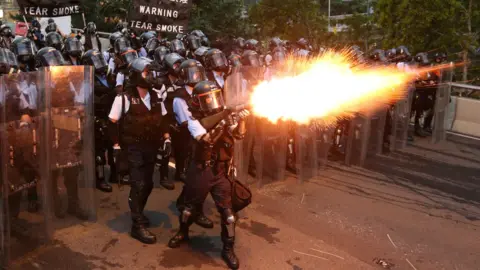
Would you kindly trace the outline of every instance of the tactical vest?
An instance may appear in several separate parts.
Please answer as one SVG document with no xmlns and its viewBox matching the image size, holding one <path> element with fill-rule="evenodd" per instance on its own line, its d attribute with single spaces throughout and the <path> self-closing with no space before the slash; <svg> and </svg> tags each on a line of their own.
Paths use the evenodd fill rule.
<svg viewBox="0 0 480 270">
<path fill-rule="evenodd" d="M 122 132 L 123 132 L 122 139 L 122 143 L 129 144 L 143 143 L 148 144 L 155 143 L 159 143 L 163 136 L 162 131 L 162 121 L 163 121 L 161 101 L 153 90 L 147 91 L 150 95 L 151 110 L 148 109 L 138 95 L 126 95 L 126 97 L 130 102 L 130 106 L 128 111 L 124 117 Z"/>
<path fill-rule="evenodd" d="M 116 94 L 114 90 L 110 86 L 106 86 L 97 79 L 95 79 L 94 86 L 94 107 L 95 117 L 103 119 L 107 119 L 114 100 Z"/>
<path fill-rule="evenodd" d="M 230 135 L 225 133 L 215 144 L 211 147 L 202 142 L 196 141 L 194 149 L 194 158 L 196 162 L 202 164 L 210 162 L 212 164 L 229 161 L 233 156 L 234 142 L 234 138 Z"/>
<path fill-rule="evenodd" d="M 173 110 L 173 102 L 174 98 L 180 98 L 184 100 L 189 107 L 191 106 L 192 98 L 185 88 L 181 88 L 172 93 L 168 93 L 167 99 L 165 103 L 166 109 L 167 107 L 167 112 L 173 116 L 175 114 Z M 180 125 L 183 123 L 177 123 Z"/>
</svg>

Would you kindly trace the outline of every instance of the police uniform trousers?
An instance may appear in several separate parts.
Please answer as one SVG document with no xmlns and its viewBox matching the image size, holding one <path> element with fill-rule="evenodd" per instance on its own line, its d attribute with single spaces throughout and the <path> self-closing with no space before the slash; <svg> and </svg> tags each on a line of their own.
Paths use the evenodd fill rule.
<svg viewBox="0 0 480 270">
<path fill-rule="evenodd" d="M 228 162 L 218 162 L 212 166 L 204 166 L 204 164 L 199 164 L 198 162 L 192 161 L 187 171 L 187 178 L 182 193 L 177 201 L 177 206 L 181 211 L 184 206 L 198 207 L 202 205 L 209 193 L 210 193 L 220 214 L 223 215 L 223 209 L 232 209 L 231 194 L 231 183 L 227 178 L 228 166 Z M 202 210 L 200 209 L 195 209 L 195 212 Z"/>
<path fill-rule="evenodd" d="M 126 148 L 127 152 L 130 175 L 131 188 L 129 198 L 129 204 L 131 211 L 132 220 L 134 226 L 141 223 L 143 219 L 143 212 L 149 196 L 153 189 L 153 175 L 156 156 L 158 147 L 155 147 L 154 143 L 143 142 L 145 143 L 140 143 L 128 144 Z"/>
<path fill-rule="evenodd" d="M 64 184 L 66 189 L 68 200 L 68 208 L 71 210 L 75 210 L 79 207 L 78 186 L 78 179 L 80 168 L 78 167 L 70 167 L 68 168 L 59 169 L 51 171 L 51 185 L 53 192 L 53 200 L 55 213 L 58 215 L 60 214 L 61 206 L 60 196 L 58 186 L 59 176 L 62 175 Z"/>
</svg>

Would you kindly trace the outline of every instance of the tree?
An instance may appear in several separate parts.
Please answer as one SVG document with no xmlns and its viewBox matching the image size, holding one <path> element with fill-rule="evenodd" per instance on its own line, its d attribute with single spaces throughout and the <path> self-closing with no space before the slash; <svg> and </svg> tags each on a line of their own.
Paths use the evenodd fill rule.
<svg viewBox="0 0 480 270">
<path fill-rule="evenodd" d="M 189 30 L 200 29 L 211 39 L 215 39 L 224 36 L 242 36 L 246 34 L 247 28 L 247 22 L 244 13 L 243 1 L 239 0 L 212 0 L 208 1 L 195 1 L 190 15 Z"/>
<path fill-rule="evenodd" d="M 456 53 L 461 50 L 462 59 L 466 65 L 469 61 L 469 55 L 473 55 L 474 49 L 478 44 L 478 32 L 480 29 L 480 5 L 478 1 L 470 0 L 425 0 L 421 1 L 405 0 L 379 0 L 375 10 L 375 15 L 376 23 L 382 28 L 383 42 L 384 48 L 389 48 L 401 45 L 406 45 L 414 52 L 443 50 L 452 53 Z M 468 64 L 463 67 L 463 79 L 467 82 L 468 70 Z"/>
<path fill-rule="evenodd" d="M 280 1 L 272 0 L 261 0 L 260 2 L 252 6 L 249 12 L 250 21 L 258 30 L 259 37 L 269 37 L 278 36 L 284 39 L 293 40 L 297 40 L 303 36 L 314 43 L 319 44 L 326 33 L 327 23 L 325 17 L 321 12 L 319 3 L 311 0 L 284 0 Z"/>
</svg>

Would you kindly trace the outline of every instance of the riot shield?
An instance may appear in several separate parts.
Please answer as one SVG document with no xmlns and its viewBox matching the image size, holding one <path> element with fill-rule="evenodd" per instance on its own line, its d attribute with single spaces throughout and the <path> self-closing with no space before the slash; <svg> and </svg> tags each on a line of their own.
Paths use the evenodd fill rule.
<svg viewBox="0 0 480 270">
<path fill-rule="evenodd" d="M 295 154 L 296 162 L 296 166 L 298 179 L 301 183 L 310 179 L 314 178 L 318 176 L 319 159 L 317 143 L 317 138 L 315 130 L 313 127 L 305 125 L 297 125 L 295 137 L 296 155 Z"/>
<path fill-rule="evenodd" d="M 434 108 L 433 130 L 432 134 L 431 143 L 438 143 L 444 141 L 446 138 L 446 130 L 447 130 L 445 126 L 447 121 L 448 115 L 448 105 L 450 101 L 451 84 L 453 76 L 453 68 L 443 69 L 440 76 L 440 82 L 436 94 L 436 98 Z"/>
<path fill-rule="evenodd" d="M 285 176 L 287 152 L 288 136 L 288 128 L 287 123 L 283 121 L 278 121 L 275 125 L 266 119 L 257 119 L 257 138 L 259 138 L 258 147 L 257 175 L 258 181 L 260 186 L 277 181 L 284 180 Z"/>
<path fill-rule="evenodd" d="M 2 154 L 2 180 L 2 201 L 4 205 L 2 213 L 5 225 L 3 250 L 7 261 L 16 261 L 52 239 L 54 231 L 72 224 L 95 218 L 95 211 L 93 195 L 94 190 L 93 143 L 93 101 L 91 97 L 93 85 L 92 80 L 93 73 L 89 67 L 58 67 L 30 73 L 21 73 L 15 76 L 3 77 L 1 85 L 5 98 L 2 116 L 2 136 L 1 140 Z M 82 216 L 81 210 L 87 213 Z"/>
<path fill-rule="evenodd" d="M 392 110 L 392 130 L 390 138 L 390 151 L 394 151 L 402 149 L 406 147 L 407 143 L 408 134 L 410 126 L 410 119 L 412 103 L 415 95 L 415 89 L 413 85 L 411 85 L 407 88 L 407 92 L 405 98 L 398 101 L 394 106 Z"/>
<path fill-rule="evenodd" d="M 234 151 L 233 164 L 236 170 L 236 175 L 237 179 L 244 183 L 249 183 L 248 178 L 248 172 L 251 160 L 253 148 L 253 140 L 255 132 L 255 117 L 249 116 L 246 120 L 247 128 L 247 132 L 243 140 L 236 140 L 234 146 Z M 224 95 L 227 108 L 235 109 L 237 107 L 243 107 L 248 103 L 250 90 L 246 81 L 243 77 L 242 73 L 238 72 L 234 72 L 228 76 L 225 82 Z"/>
<path fill-rule="evenodd" d="M 346 149 L 345 152 L 345 162 L 346 166 L 355 165 L 363 166 L 367 156 L 374 156 L 382 153 L 383 140 L 384 138 L 385 125 L 388 107 L 384 106 L 376 111 L 375 113 L 357 113 L 353 119 L 348 132 Z"/>
</svg>

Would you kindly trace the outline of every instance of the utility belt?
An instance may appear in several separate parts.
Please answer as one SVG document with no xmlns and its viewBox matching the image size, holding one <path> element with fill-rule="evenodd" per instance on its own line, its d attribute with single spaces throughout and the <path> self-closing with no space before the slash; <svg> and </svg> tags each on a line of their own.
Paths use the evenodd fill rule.
<svg viewBox="0 0 480 270">
<path fill-rule="evenodd" d="M 158 134 L 154 136 L 129 136 L 123 135 L 122 138 L 122 143 L 127 144 L 133 144 L 152 145 L 153 148 L 156 144 L 158 144 L 160 134 L 159 136 Z"/>
</svg>

